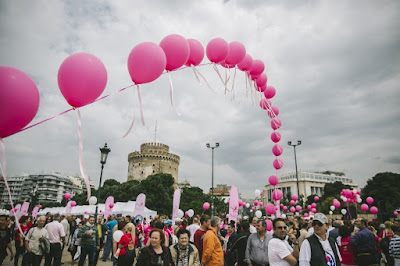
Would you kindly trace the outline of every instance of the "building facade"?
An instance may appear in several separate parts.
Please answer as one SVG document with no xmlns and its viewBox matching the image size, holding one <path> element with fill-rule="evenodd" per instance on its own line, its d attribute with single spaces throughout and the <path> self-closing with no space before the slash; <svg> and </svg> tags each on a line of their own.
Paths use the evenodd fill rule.
<svg viewBox="0 0 400 266">
<path fill-rule="evenodd" d="M 82 193 L 83 189 L 82 186 L 75 186 L 69 177 L 57 173 L 53 174 L 46 174 L 30 175 L 26 174 L 19 176 L 7 178 L 13 201 L 15 204 L 27 201 L 32 201 L 35 197 L 36 205 L 46 201 L 61 202 L 66 192 L 71 193 L 72 196 Z M 1 196 L 0 208 L 4 208 L 5 206 L 10 204 L 8 192 L 4 186 Z"/>
<path fill-rule="evenodd" d="M 140 146 L 140 151 L 136 151 L 129 154 L 128 157 L 129 166 L 128 167 L 128 176 L 127 180 L 134 180 L 141 181 L 145 179 L 150 175 L 152 175 L 160 173 L 171 174 L 174 179 L 176 185 L 178 182 L 178 171 L 180 160 L 180 156 L 170 153 L 169 152 L 169 146 L 164 144 L 158 143 L 145 143 Z"/>
<path fill-rule="evenodd" d="M 306 198 L 310 195 L 315 195 L 322 196 L 325 184 L 329 183 L 333 183 L 339 181 L 346 185 L 348 185 L 353 188 L 358 189 L 358 185 L 353 182 L 353 178 L 342 175 L 332 173 L 328 174 L 298 171 L 299 179 L 299 189 L 300 195 L 304 195 L 304 198 Z M 280 189 L 283 193 L 283 195 L 287 195 L 288 193 L 297 195 L 297 188 L 296 173 L 290 173 L 279 176 L 279 182 L 276 188 Z M 274 187 L 267 183 L 263 190 L 263 197 L 262 199 L 264 204 L 272 201 L 272 192 Z"/>
</svg>

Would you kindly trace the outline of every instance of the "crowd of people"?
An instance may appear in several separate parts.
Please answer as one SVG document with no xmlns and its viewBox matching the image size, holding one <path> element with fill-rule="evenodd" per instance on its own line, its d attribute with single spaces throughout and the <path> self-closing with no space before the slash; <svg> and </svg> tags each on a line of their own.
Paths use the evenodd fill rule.
<svg viewBox="0 0 400 266">
<path fill-rule="evenodd" d="M 0 215 L 0 266 L 8 255 L 15 265 L 40 265 L 44 258 L 44 265 L 61 265 L 63 251 L 67 249 L 71 255 L 71 264 L 85 265 L 85 261 L 90 266 L 97 264 L 99 260 L 108 261 L 113 265 L 124 266 L 168 265 L 185 266 L 199 265 L 222 266 L 245 266 L 324 265 L 400 265 L 400 223 L 388 221 L 380 225 L 375 222 L 360 218 L 352 220 L 328 219 L 323 213 L 317 213 L 312 217 L 291 216 L 271 220 L 245 217 L 236 223 L 216 216 L 212 217 L 205 214 L 177 220 L 174 225 L 168 217 L 153 217 L 136 220 L 130 216 L 124 217 L 109 216 L 105 221 L 101 215 L 97 216 L 97 222 L 94 216 L 53 215 L 49 213 L 34 220 L 29 216 L 20 217 L 18 227 L 11 216 Z M 121 234 L 116 238 L 117 230 Z"/>
</svg>

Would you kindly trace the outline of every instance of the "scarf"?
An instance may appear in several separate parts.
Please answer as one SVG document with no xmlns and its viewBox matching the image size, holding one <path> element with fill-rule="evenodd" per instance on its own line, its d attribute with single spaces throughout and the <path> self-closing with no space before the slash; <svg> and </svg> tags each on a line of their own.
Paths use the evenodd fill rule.
<svg viewBox="0 0 400 266">
<path fill-rule="evenodd" d="M 178 265 L 187 266 L 189 266 L 189 245 L 185 246 L 179 244 L 177 245 L 178 249 L 178 252 L 179 256 L 178 261 Z"/>
</svg>

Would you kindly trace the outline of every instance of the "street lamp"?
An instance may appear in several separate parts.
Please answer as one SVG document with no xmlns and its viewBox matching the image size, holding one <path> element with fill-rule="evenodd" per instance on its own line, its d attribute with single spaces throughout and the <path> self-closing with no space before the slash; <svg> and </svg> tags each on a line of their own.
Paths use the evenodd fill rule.
<svg viewBox="0 0 400 266">
<path fill-rule="evenodd" d="M 299 140 L 298 139 L 297 144 L 292 144 L 292 142 L 290 141 L 288 141 L 288 145 L 294 147 L 294 151 L 295 163 L 296 175 L 297 189 L 298 197 L 300 197 L 299 189 L 299 185 L 298 172 L 297 167 L 296 150 L 296 146 L 302 145 L 301 144 L 301 140 Z"/>
<path fill-rule="evenodd" d="M 214 149 L 219 147 L 219 142 L 215 143 L 215 146 L 212 146 L 208 143 L 206 144 L 207 148 L 211 148 L 212 150 L 212 187 L 211 189 L 212 195 L 211 214 L 211 217 L 215 216 L 214 215 Z"/>
<path fill-rule="evenodd" d="M 97 220 L 98 206 L 100 197 L 101 187 L 102 177 L 104 165 L 105 165 L 107 160 L 108 154 L 111 150 L 107 147 L 107 143 L 104 144 L 106 145 L 102 148 L 99 148 L 101 152 L 101 157 L 100 161 L 101 165 L 101 172 L 99 184 L 97 196 L 97 203 L 95 213 L 95 220 L 97 224 Z"/>
</svg>

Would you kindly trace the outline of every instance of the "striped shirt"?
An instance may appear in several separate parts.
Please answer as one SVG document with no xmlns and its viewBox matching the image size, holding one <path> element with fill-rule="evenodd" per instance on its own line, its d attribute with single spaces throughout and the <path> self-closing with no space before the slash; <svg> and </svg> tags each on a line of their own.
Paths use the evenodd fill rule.
<svg viewBox="0 0 400 266">
<path fill-rule="evenodd" d="M 396 235 L 394 235 L 394 236 L 391 240 L 389 244 L 389 252 L 390 256 L 396 259 L 400 259 L 400 236 Z"/>
</svg>

